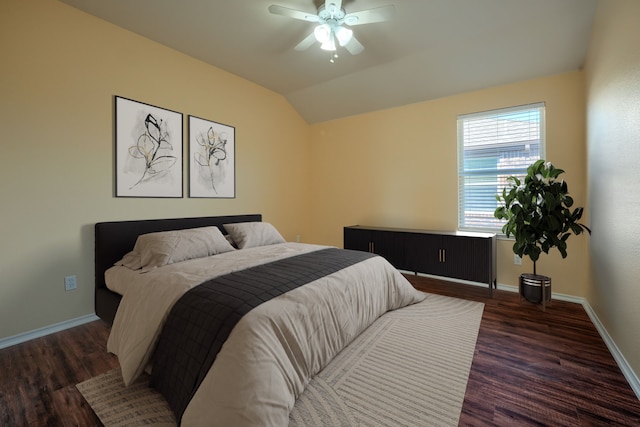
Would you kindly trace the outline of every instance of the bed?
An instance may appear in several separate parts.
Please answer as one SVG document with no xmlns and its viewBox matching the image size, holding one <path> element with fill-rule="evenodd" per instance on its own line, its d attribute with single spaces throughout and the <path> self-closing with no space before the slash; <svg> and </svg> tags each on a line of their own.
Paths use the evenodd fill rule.
<svg viewBox="0 0 640 427">
<path fill-rule="evenodd" d="M 112 325 L 107 349 L 118 356 L 125 384 L 130 384 L 144 371 L 151 372 L 151 384 L 165 396 L 182 425 L 211 425 L 232 426 L 287 425 L 296 401 L 314 376 L 384 313 L 421 302 L 427 295 L 416 291 L 403 276 L 381 257 L 371 254 L 316 245 L 286 242 L 269 223 L 262 223 L 261 214 L 248 215 L 98 223 L 95 227 L 96 314 Z M 182 234 L 205 229 L 235 246 L 204 257 L 176 257 L 173 263 L 140 267 L 140 242 L 147 236 L 170 234 L 179 229 Z M 272 227 L 265 244 L 260 236 L 257 245 L 245 230 L 262 230 Z M 230 312 L 222 321 L 217 313 Z"/>
<path fill-rule="evenodd" d="M 139 235 L 148 233 L 208 226 L 218 226 L 224 231 L 223 225 L 229 223 L 261 221 L 263 217 L 259 214 L 186 218 L 101 222 L 95 224 L 95 309 L 96 315 L 110 324 L 112 324 L 122 296 L 108 289 L 105 282 L 105 272 L 133 248 Z"/>
</svg>

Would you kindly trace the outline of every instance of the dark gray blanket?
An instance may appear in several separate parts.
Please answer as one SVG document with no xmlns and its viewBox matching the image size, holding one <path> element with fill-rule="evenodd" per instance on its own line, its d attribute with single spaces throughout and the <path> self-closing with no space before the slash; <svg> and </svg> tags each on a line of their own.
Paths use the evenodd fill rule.
<svg viewBox="0 0 640 427">
<path fill-rule="evenodd" d="M 172 308 L 161 333 L 156 351 L 150 383 L 166 398 L 177 419 L 181 421 L 182 414 L 215 360 L 216 356 L 237 322 L 249 311 L 262 303 L 298 287 L 362 261 L 376 255 L 364 252 L 329 248 L 276 261 L 212 279 L 186 292 Z"/>
</svg>

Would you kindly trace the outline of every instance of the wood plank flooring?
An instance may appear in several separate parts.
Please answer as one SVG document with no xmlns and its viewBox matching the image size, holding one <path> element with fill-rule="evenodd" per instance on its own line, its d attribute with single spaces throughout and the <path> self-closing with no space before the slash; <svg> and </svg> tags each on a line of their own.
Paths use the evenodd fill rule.
<svg viewBox="0 0 640 427">
<path fill-rule="evenodd" d="M 496 291 L 493 299 L 489 299 L 486 288 L 441 281 L 417 276 L 406 276 L 417 288 L 430 292 L 485 302 L 485 308 L 460 421 L 460 426 L 640 426 L 640 404 L 581 305 L 554 300 L 545 312 L 508 292 Z M 97 321 L 1 350 L 0 351 L 0 426 L 97 426 L 101 425 L 74 385 L 117 366 L 117 359 L 105 351 L 109 328 L 105 322 Z"/>
<path fill-rule="evenodd" d="M 109 332 L 108 323 L 99 320 L 90 323 L 0 350 L 0 426 L 70 426 L 100 426 L 101 424 L 91 409 L 76 389 L 76 384 L 110 370 L 118 366 L 117 358 L 106 352 L 106 343 Z"/>
<path fill-rule="evenodd" d="M 555 300 L 542 312 L 540 306 L 520 300 L 516 293 L 494 290 L 494 299 L 488 298 L 488 288 L 447 282 L 416 276 L 406 276 L 416 288 L 430 292 L 484 302 L 485 306 L 459 425 L 491 426 L 640 426 L 640 402 L 630 387 L 602 339 L 581 305 Z"/>
</svg>

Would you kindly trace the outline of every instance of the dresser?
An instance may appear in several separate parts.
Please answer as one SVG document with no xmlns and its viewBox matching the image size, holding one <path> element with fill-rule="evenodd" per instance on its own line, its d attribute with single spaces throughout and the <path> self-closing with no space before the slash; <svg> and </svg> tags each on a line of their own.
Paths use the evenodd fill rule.
<svg viewBox="0 0 640 427">
<path fill-rule="evenodd" d="M 384 257 L 397 269 L 407 271 L 488 284 L 491 296 L 497 281 L 496 254 L 496 235 L 492 233 L 434 231 L 426 230 L 377 227 L 356 225 L 344 227 L 344 248 L 375 253 Z"/>
</svg>

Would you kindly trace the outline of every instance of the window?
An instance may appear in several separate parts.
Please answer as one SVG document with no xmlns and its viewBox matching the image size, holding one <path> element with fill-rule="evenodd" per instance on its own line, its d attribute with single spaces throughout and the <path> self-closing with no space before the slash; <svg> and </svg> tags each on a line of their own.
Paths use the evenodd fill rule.
<svg viewBox="0 0 640 427">
<path fill-rule="evenodd" d="M 543 103 L 522 106 L 457 116 L 458 132 L 459 228 L 463 230 L 488 231 L 500 233 L 504 221 L 497 220 L 493 214 L 498 205 L 495 195 L 501 193 L 506 184 L 509 176 L 525 177 L 528 166 L 537 160 L 545 158 L 545 107 Z"/>
</svg>

